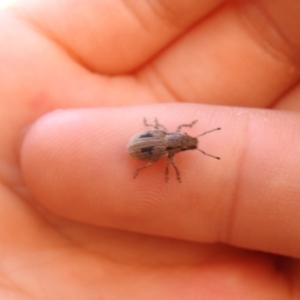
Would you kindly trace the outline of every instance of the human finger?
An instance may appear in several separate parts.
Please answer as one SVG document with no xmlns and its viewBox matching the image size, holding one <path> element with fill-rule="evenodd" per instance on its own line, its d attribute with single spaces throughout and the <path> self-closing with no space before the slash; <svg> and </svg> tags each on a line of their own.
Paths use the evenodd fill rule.
<svg viewBox="0 0 300 300">
<path fill-rule="evenodd" d="M 22 169 L 25 180 L 35 199 L 51 211 L 66 218 L 87 223 L 152 234 L 202 242 L 222 242 L 241 247 L 277 253 L 299 257 L 299 202 L 300 188 L 298 183 L 299 173 L 298 115 L 285 112 L 261 111 L 261 110 L 191 105 L 162 105 L 156 106 L 107 109 L 58 111 L 45 116 L 35 123 L 26 135 L 21 152 Z M 133 134 L 145 128 L 141 124 L 143 115 L 151 119 L 155 117 L 168 128 L 175 128 L 180 123 L 186 123 L 190 120 L 198 119 L 199 123 L 187 131 L 194 136 L 215 127 L 222 127 L 222 130 L 199 138 L 200 142 L 199 148 L 213 155 L 220 156 L 221 160 L 206 157 L 197 151 L 177 154 L 177 166 L 181 173 L 182 183 L 178 183 L 174 175 L 167 184 L 164 180 L 164 162 L 159 162 L 140 173 L 134 180 L 133 175 L 136 168 L 142 166 L 143 162 L 133 160 L 126 152 L 126 144 Z"/>
<path fill-rule="evenodd" d="M 170 0 L 150 1 L 101 1 L 89 0 L 75 6 L 73 1 L 68 0 L 58 2 L 48 1 L 20 1 L 12 7 L 12 11 L 37 27 L 49 37 L 68 51 L 83 65 L 97 73 L 106 74 L 117 74 L 132 71 L 144 64 L 196 23 L 201 20 L 219 6 L 224 1 L 220 0 L 190 1 L 174 1 Z"/>
<path fill-rule="evenodd" d="M 200 23 L 179 39 L 154 60 L 149 67 L 140 70 L 139 78 L 146 86 L 150 86 L 161 101 L 171 101 L 175 99 L 182 102 L 196 102 L 216 104 L 259 107 L 271 107 L 280 102 L 286 93 L 292 90 L 299 81 L 300 73 L 299 67 L 300 47 L 300 28 L 298 24 L 300 13 L 298 0 L 281 2 L 259 0 L 261 1 L 232 1 L 218 9 L 204 21 Z"/>
</svg>

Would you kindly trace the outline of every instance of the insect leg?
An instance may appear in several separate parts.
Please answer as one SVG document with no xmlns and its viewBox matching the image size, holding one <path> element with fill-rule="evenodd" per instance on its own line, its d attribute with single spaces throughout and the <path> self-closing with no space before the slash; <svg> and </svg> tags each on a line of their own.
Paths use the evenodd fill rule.
<svg viewBox="0 0 300 300">
<path fill-rule="evenodd" d="M 166 163 L 165 176 L 165 181 L 168 182 L 169 176 L 169 166 L 170 160 L 169 156 Z"/>
<path fill-rule="evenodd" d="M 136 178 L 140 170 L 144 169 L 151 166 L 152 165 L 157 161 L 151 161 L 144 166 L 137 168 L 134 174 L 133 178 Z"/>
<path fill-rule="evenodd" d="M 176 172 L 177 178 L 178 181 L 181 182 L 181 179 L 179 171 L 175 163 L 175 159 L 173 155 L 170 155 L 168 158 L 168 163 L 170 160 Z"/>
<path fill-rule="evenodd" d="M 178 126 L 176 132 L 180 132 L 181 128 L 184 127 L 192 127 L 197 121 L 198 120 L 194 120 L 192 123 L 188 124 L 183 124 Z"/>
<path fill-rule="evenodd" d="M 159 128 L 163 129 L 163 131 L 167 132 L 167 128 L 158 122 L 157 118 L 155 118 L 155 120 L 156 128 L 159 129 Z"/>
<path fill-rule="evenodd" d="M 145 126 L 149 126 L 154 127 L 154 128 L 159 130 L 160 129 L 161 129 L 166 132 L 167 132 L 167 131 L 166 127 L 159 123 L 156 117 L 155 120 L 155 124 L 150 124 L 148 123 L 146 118 L 144 118 L 143 121 Z"/>
</svg>

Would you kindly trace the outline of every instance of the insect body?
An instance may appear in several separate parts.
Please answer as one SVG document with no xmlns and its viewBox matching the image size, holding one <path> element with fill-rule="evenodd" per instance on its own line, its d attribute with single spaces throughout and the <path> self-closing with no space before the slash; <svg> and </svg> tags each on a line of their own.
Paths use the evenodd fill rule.
<svg viewBox="0 0 300 300">
<path fill-rule="evenodd" d="M 134 178 L 138 175 L 139 171 L 152 165 L 160 159 L 160 158 L 167 157 L 165 176 L 166 181 L 168 181 L 169 164 L 171 163 L 175 169 L 178 181 L 181 182 L 181 179 L 179 171 L 175 163 L 174 157 L 176 153 L 188 150 L 197 150 L 208 156 L 210 156 L 216 159 L 220 159 L 220 158 L 209 154 L 197 148 L 198 144 L 198 140 L 197 137 L 204 135 L 213 131 L 219 130 L 222 128 L 217 128 L 203 133 L 195 137 L 190 136 L 185 133 L 180 133 L 181 127 L 191 127 L 198 121 L 196 120 L 189 124 L 183 124 L 177 127 L 176 132 L 168 132 L 164 126 L 158 123 L 156 118 L 154 124 L 148 124 L 146 118 L 144 118 L 144 122 L 145 126 L 150 126 L 154 128 L 153 130 L 149 130 L 138 133 L 131 138 L 127 146 L 128 153 L 134 158 L 140 160 L 148 161 L 147 164 L 137 169 L 134 174 Z"/>
</svg>

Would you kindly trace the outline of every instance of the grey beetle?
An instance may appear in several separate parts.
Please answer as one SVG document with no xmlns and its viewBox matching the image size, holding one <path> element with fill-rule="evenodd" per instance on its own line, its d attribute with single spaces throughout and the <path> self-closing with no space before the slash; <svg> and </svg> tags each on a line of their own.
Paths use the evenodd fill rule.
<svg viewBox="0 0 300 300">
<path fill-rule="evenodd" d="M 222 128 L 217 128 L 203 133 L 195 137 L 190 136 L 185 133 L 180 133 L 181 127 L 191 127 L 198 121 L 196 120 L 189 124 L 183 124 L 178 126 L 176 132 L 168 132 L 166 128 L 158 122 L 159 121 L 155 118 L 155 124 L 148 124 L 146 118 L 144 118 L 144 125 L 153 127 L 155 130 L 149 130 L 138 133 L 131 138 L 127 146 L 128 153 L 134 158 L 139 160 L 148 161 L 147 165 L 137 168 L 134 174 L 134 178 L 138 175 L 139 171 L 152 165 L 161 158 L 168 157 L 165 172 L 165 180 L 168 181 L 169 167 L 170 161 L 176 172 L 178 182 L 181 182 L 180 174 L 175 162 L 174 156 L 179 152 L 189 150 L 197 150 L 208 156 L 218 159 L 220 158 L 209 154 L 197 148 L 198 144 L 198 137 Z"/>
</svg>

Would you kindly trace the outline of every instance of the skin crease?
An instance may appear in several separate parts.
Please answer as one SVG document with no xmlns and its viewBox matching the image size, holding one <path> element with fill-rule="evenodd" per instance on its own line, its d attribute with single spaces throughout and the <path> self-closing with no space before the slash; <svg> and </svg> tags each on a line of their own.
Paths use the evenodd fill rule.
<svg viewBox="0 0 300 300">
<path fill-rule="evenodd" d="M 0 258 L 0 299 L 273 299 L 300 299 L 299 170 L 299 59 L 300 55 L 299 2 L 295 0 L 281 1 L 175 1 L 171 0 L 151 1 L 73 1 L 30 0 L 18 1 L 0 13 L 0 97 L 1 101 L 0 168 L 1 187 L 0 192 Z M 170 172 L 169 184 L 164 182 L 164 162 L 160 161 L 133 180 L 133 171 L 141 164 L 126 155 L 126 144 L 132 135 L 144 129 L 142 122 L 144 115 L 151 121 L 155 117 L 172 131 L 180 124 L 198 119 L 198 123 L 187 132 L 193 136 L 216 127 L 222 127 L 221 131 L 199 138 L 199 148 L 222 158 L 219 162 L 194 151 L 178 154 L 177 164 L 182 176 L 182 184 L 177 183 L 174 172 Z"/>
</svg>

